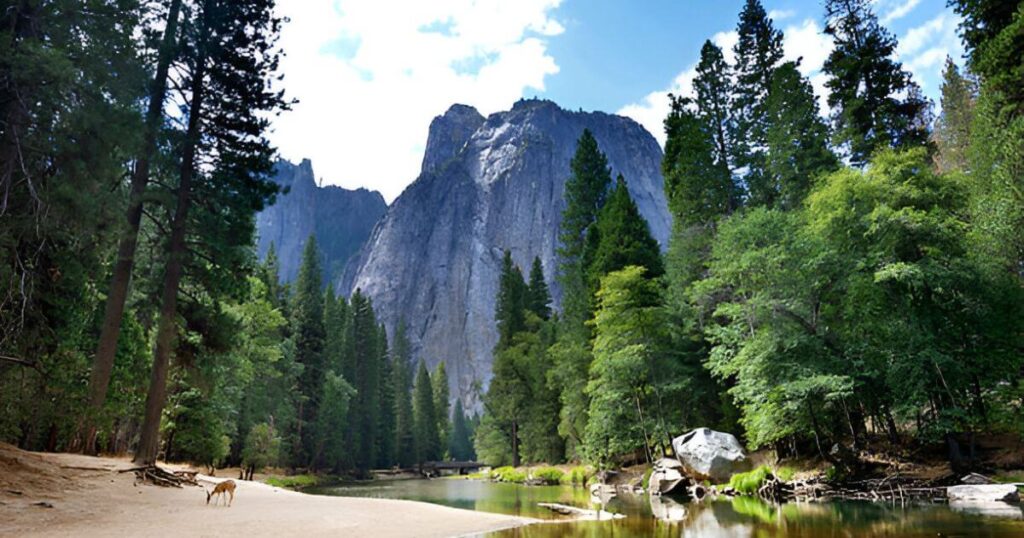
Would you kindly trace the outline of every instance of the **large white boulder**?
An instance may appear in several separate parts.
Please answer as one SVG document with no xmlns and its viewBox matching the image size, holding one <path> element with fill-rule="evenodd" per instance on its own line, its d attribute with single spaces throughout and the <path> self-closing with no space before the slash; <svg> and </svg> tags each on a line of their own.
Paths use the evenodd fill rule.
<svg viewBox="0 0 1024 538">
<path fill-rule="evenodd" d="M 674 439 L 672 445 L 678 459 L 687 473 L 699 480 L 709 480 L 715 483 L 724 483 L 734 474 L 750 470 L 750 464 L 738 440 L 731 434 L 715 431 L 708 428 L 698 428 Z"/>
<path fill-rule="evenodd" d="M 952 486 L 947 488 L 947 496 L 950 502 L 966 501 L 967 502 L 1008 502 L 1015 503 L 1020 501 L 1020 497 L 1018 491 L 1017 486 L 1013 484 L 988 484 L 986 485 L 962 485 Z"/>
</svg>

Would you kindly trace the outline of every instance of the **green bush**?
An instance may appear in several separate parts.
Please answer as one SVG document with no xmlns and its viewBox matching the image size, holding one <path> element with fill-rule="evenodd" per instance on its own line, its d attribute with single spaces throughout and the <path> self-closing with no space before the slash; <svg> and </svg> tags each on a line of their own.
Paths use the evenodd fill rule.
<svg viewBox="0 0 1024 538">
<path fill-rule="evenodd" d="M 565 473 L 559 469 L 552 467 L 545 467 L 534 470 L 532 473 L 532 479 L 540 480 L 549 485 L 555 485 L 560 483 L 564 477 Z"/>
<path fill-rule="evenodd" d="M 645 472 L 643 476 L 642 482 L 642 486 L 645 490 L 649 488 L 649 484 L 650 478 L 653 473 L 653 468 L 648 468 Z"/>
<path fill-rule="evenodd" d="M 796 470 L 790 467 L 783 467 L 776 469 L 775 474 L 781 481 L 786 482 L 790 482 L 796 474 Z"/>
<path fill-rule="evenodd" d="M 732 476 L 728 484 L 731 488 L 744 495 L 754 495 L 765 480 L 772 472 L 768 466 L 764 465 L 746 473 L 739 473 Z"/>
<path fill-rule="evenodd" d="M 491 473 L 491 478 L 496 481 L 512 483 L 522 483 L 527 480 L 527 476 L 526 472 L 518 470 L 510 466 L 504 466 L 493 470 Z"/>
<path fill-rule="evenodd" d="M 566 485 L 581 486 L 586 486 L 588 481 L 594 474 L 593 468 L 586 466 L 579 466 L 571 468 L 569 472 L 564 474 L 561 480 L 561 483 Z"/>
<path fill-rule="evenodd" d="M 320 481 L 315 475 L 303 474 L 305 475 L 299 475 L 280 477 L 268 477 L 264 482 L 275 487 L 288 488 L 293 489 L 314 486 Z"/>
</svg>

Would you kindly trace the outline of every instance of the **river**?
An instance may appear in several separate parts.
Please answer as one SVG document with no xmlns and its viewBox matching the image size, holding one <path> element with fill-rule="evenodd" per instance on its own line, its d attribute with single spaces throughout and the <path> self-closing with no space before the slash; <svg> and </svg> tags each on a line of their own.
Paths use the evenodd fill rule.
<svg viewBox="0 0 1024 538">
<path fill-rule="evenodd" d="M 817 538 L 822 537 L 1024 537 L 1024 513 L 1020 505 L 1008 505 L 997 515 L 979 515 L 977 511 L 941 505 L 902 506 L 882 503 L 850 502 L 768 504 L 752 498 L 740 498 L 699 503 L 688 503 L 639 495 L 622 495 L 609 500 L 604 509 L 628 516 L 614 521 L 556 522 L 567 519 L 538 506 L 541 501 L 598 509 L 600 504 L 593 504 L 588 490 L 563 486 L 526 486 L 465 479 L 427 480 L 376 481 L 325 486 L 304 490 L 314 494 L 413 500 L 460 508 L 546 519 L 558 524 L 541 524 L 490 534 L 495 538 L 530 538 L 614 536 L 619 538 L 684 536 L 744 538 L 793 537 Z M 655 517 L 656 513 L 676 520 L 671 523 Z"/>
</svg>

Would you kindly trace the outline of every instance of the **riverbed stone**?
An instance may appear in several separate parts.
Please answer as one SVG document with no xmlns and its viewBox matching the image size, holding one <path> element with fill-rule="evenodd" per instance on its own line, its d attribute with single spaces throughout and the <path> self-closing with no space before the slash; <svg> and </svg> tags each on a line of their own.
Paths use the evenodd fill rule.
<svg viewBox="0 0 1024 538">
<path fill-rule="evenodd" d="M 1016 503 L 1020 502 L 1020 496 L 1016 485 L 1012 484 L 989 484 L 985 485 L 963 485 L 951 486 L 947 488 L 947 496 L 950 502 L 962 501 L 975 502 L 1001 502 Z"/>
<path fill-rule="evenodd" d="M 705 428 L 698 428 L 674 439 L 672 445 L 678 459 L 686 473 L 698 480 L 709 480 L 716 483 L 726 482 L 734 474 L 750 470 L 750 464 L 741 445 L 733 435 Z"/>
</svg>

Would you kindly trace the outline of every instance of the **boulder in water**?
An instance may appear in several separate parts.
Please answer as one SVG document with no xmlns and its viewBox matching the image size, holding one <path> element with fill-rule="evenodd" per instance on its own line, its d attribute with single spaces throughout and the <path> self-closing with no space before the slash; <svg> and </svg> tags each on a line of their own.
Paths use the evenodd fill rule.
<svg viewBox="0 0 1024 538">
<path fill-rule="evenodd" d="M 947 488 L 947 496 L 950 502 L 964 501 L 973 502 L 1003 502 L 1016 503 L 1020 501 L 1020 497 L 1016 485 L 1012 484 L 990 484 L 986 485 L 964 485 L 952 486 Z"/>
<path fill-rule="evenodd" d="M 750 464 L 738 440 L 731 434 L 715 431 L 708 428 L 699 428 L 674 439 L 672 445 L 678 459 L 686 473 L 698 480 L 709 480 L 716 483 L 726 482 L 734 474 L 749 470 Z"/>
<path fill-rule="evenodd" d="M 662 458 L 655 463 L 649 480 L 648 489 L 652 495 L 657 495 L 668 494 L 679 491 L 685 491 L 690 482 L 683 473 L 683 466 L 679 461 L 668 458 Z"/>
</svg>

